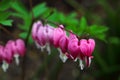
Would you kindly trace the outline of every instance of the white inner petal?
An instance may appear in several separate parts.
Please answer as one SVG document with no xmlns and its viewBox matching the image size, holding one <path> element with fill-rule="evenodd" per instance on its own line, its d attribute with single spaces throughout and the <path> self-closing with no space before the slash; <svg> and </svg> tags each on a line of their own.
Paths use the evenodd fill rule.
<svg viewBox="0 0 120 80">
<path fill-rule="evenodd" d="M 6 72 L 9 66 L 9 64 L 5 61 L 3 60 L 2 68 L 4 72 Z"/>
<path fill-rule="evenodd" d="M 79 61 L 79 65 L 82 71 L 84 69 L 84 65 L 82 60 L 80 58 Z"/>
<path fill-rule="evenodd" d="M 42 46 L 40 46 L 35 40 L 35 43 L 38 49 L 40 48 L 43 53 L 44 49 L 45 47 L 46 49 L 46 45 Z"/>
<path fill-rule="evenodd" d="M 76 62 L 78 58 L 77 57 L 74 61 Z"/>
<path fill-rule="evenodd" d="M 91 63 L 91 57 L 89 57 L 89 67 Z"/>
<path fill-rule="evenodd" d="M 68 58 L 64 53 L 63 54 L 60 48 L 58 48 L 59 54 L 60 52 L 59 56 L 63 63 L 65 63 Z"/>
<path fill-rule="evenodd" d="M 91 62 L 91 57 L 85 57 L 85 61 L 88 67 L 90 66 Z"/>
<path fill-rule="evenodd" d="M 41 51 L 43 52 L 44 50 L 45 47 L 46 49 L 46 45 L 44 46 L 40 46 Z"/>
<path fill-rule="evenodd" d="M 39 47 L 40 49 L 40 46 L 35 40 L 35 43 L 38 49 Z"/>
<path fill-rule="evenodd" d="M 51 53 L 50 44 L 48 42 L 46 45 L 47 51 L 50 56 Z"/>
<path fill-rule="evenodd" d="M 19 64 L 19 54 L 17 53 L 15 54 L 14 55 L 15 61 L 18 66 Z"/>
</svg>

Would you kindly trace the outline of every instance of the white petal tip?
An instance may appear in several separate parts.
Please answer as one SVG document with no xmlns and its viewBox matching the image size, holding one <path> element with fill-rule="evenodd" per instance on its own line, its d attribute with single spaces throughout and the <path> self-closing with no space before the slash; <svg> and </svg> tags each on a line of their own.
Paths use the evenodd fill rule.
<svg viewBox="0 0 120 80">
<path fill-rule="evenodd" d="M 50 55 L 51 53 L 51 51 L 49 43 L 48 42 L 46 46 L 48 54 Z"/>
<path fill-rule="evenodd" d="M 6 72 L 9 66 L 9 64 L 5 61 L 3 61 L 2 68 L 4 72 Z"/>
<path fill-rule="evenodd" d="M 77 57 L 74 61 L 76 62 L 77 61 Z"/>
<path fill-rule="evenodd" d="M 64 53 L 62 53 L 61 49 L 58 48 L 60 55 L 59 56 L 63 63 L 65 63 L 68 58 Z"/>
<path fill-rule="evenodd" d="M 45 46 L 40 46 L 41 51 L 43 52 L 47 45 L 43 45 Z"/>
<path fill-rule="evenodd" d="M 84 63 L 83 65 L 82 60 L 79 60 L 79 65 L 82 71 L 84 68 Z"/>
<path fill-rule="evenodd" d="M 89 57 L 89 67 L 91 63 L 91 57 Z"/>
<path fill-rule="evenodd" d="M 38 49 L 39 47 L 40 49 L 40 46 L 36 41 L 35 43 Z"/>
<path fill-rule="evenodd" d="M 65 63 L 68 58 L 63 54 L 64 55 L 61 55 L 59 56 L 63 63 Z"/>
<path fill-rule="evenodd" d="M 18 66 L 19 64 L 19 54 L 15 54 L 14 56 L 16 65 Z"/>
</svg>

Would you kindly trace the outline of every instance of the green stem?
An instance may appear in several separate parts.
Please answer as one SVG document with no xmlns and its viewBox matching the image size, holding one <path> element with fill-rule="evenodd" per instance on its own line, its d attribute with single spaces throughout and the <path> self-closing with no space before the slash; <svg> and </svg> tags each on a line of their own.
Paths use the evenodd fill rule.
<svg viewBox="0 0 120 80">
<path fill-rule="evenodd" d="M 26 53 L 24 57 L 23 56 L 22 65 L 22 78 L 21 76 L 22 80 L 25 80 L 25 76 L 26 64 L 27 52 Z M 31 27 L 30 25 L 29 30 L 27 36 L 25 40 L 26 48 L 28 45 L 28 43 L 31 32 L 32 27 L 32 23 L 31 22 Z M 29 0 L 29 2 L 32 14 L 32 22 L 35 22 L 34 21 L 34 15 L 32 9 L 32 0 Z"/>
</svg>

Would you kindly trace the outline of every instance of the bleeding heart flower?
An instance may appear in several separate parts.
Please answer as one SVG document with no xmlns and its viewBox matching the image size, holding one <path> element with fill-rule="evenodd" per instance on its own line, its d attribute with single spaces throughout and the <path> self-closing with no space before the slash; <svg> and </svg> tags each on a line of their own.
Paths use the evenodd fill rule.
<svg viewBox="0 0 120 80">
<path fill-rule="evenodd" d="M 12 61 L 13 58 L 12 51 L 11 49 L 6 47 L 0 46 L 0 58 L 2 59 L 0 59 L 2 62 L 2 67 L 5 72 L 6 72 L 7 68 L 8 70 L 9 65 Z"/>
<path fill-rule="evenodd" d="M 12 50 L 14 56 L 14 54 L 19 54 L 22 58 L 24 55 L 26 50 L 24 41 L 22 39 L 18 39 L 15 41 L 11 40 L 7 42 L 6 47 Z"/>
<path fill-rule="evenodd" d="M 3 58 L 7 63 L 11 64 L 10 63 L 12 62 L 13 56 L 12 50 L 10 48 L 6 48 L 5 46 L 4 51 L 3 55 L 4 53 Z"/>
<path fill-rule="evenodd" d="M 6 47 L 7 48 L 8 48 L 12 51 L 13 55 L 15 58 L 16 63 L 18 66 L 19 62 L 18 56 L 19 58 L 19 56 L 23 57 L 25 54 L 25 52 L 26 50 L 24 41 L 22 39 L 18 39 L 15 41 L 11 40 L 7 42 Z"/>
<path fill-rule="evenodd" d="M 24 41 L 21 39 L 17 39 L 16 41 L 10 40 L 9 40 L 5 46 L 5 47 L 0 45 L 0 62 L 2 62 L 2 67 L 5 72 L 6 72 L 6 71 L 8 68 L 10 63 L 12 62 L 13 58 L 14 57 L 15 57 L 16 63 L 19 64 L 19 60 L 18 57 L 21 56 L 23 57 L 25 53 L 26 50 Z"/>
<path fill-rule="evenodd" d="M 12 58 L 13 58 L 11 49 L 1 46 L 0 49 L 0 55 L 1 59 L 6 61 L 7 63 L 11 63 L 12 62 Z"/>
<path fill-rule="evenodd" d="M 45 24 L 45 28 L 44 32 L 47 42 L 48 43 L 53 44 L 53 36 L 54 28 L 51 26 L 47 24 L 46 26 Z"/>
<path fill-rule="evenodd" d="M 90 39 L 86 40 L 87 39 L 81 39 L 80 42 L 80 49 L 82 53 L 85 57 L 85 60 L 88 67 L 90 66 L 91 60 L 93 57 L 92 58 L 92 53 L 95 47 L 95 43 L 94 39 Z"/>
<path fill-rule="evenodd" d="M 44 25 L 39 21 L 35 23 L 34 22 L 32 29 L 32 38 L 35 40 L 39 39 L 37 37 L 38 29 Z"/>
<path fill-rule="evenodd" d="M 25 54 L 26 50 L 26 49 L 24 41 L 21 39 L 17 39 L 15 44 L 16 44 L 17 51 L 22 58 Z"/>
<path fill-rule="evenodd" d="M 39 21 L 33 24 L 32 33 L 32 37 L 35 41 L 36 44 L 38 48 L 42 48 L 42 46 L 45 46 L 46 42 L 44 32 L 43 34 L 44 29 L 43 25 L 41 21 Z"/>
<path fill-rule="evenodd" d="M 44 49 L 46 45 L 45 45 L 47 41 L 46 42 L 45 32 L 44 34 L 45 29 L 42 23 L 40 22 L 42 21 L 39 21 L 33 24 L 32 33 L 32 37 L 34 41 L 35 39 L 35 42 L 38 48 L 41 48 L 42 52 L 43 50 Z"/>
<path fill-rule="evenodd" d="M 40 46 L 45 46 L 46 42 L 47 42 L 46 38 L 46 34 L 44 33 L 45 29 L 45 27 L 44 26 L 39 26 L 38 33 L 37 32 L 38 42 Z"/>
<path fill-rule="evenodd" d="M 70 33 L 68 46 L 68 50 L 70 54 L 72 59 L 75 60 L 77 57 L 79 53 L 79 42 L 77 37 L 75 37 L 77 36 L 72 33 Z"/>
<path fill-rule="evenodd" d="M 59 49 L 60 55 L 59 56 L 62 61 L 65 62 L 67 62 L 65 61 L 69 58 L 67 56 L 68 52 L 67 54 L 68 48 L 68 37 L 65 35 L 61 36 L 61 37 L 59 41 L 59 46 L 58 51 Z"/>
<path fill-rule="evenodd" d="M 48 25 L 48 24 L 43 26 L 43 24 L 39 21 L 33 24 L 32 32 L 32 36 L 35 41 L 36 44 L 38 48 L 41 48 L 42 52 L 44 48 L 48 48 L 47 49 L 49 55 L 51 51 L 50 50 L 50 44 L 53 44 L 53 36 L 54 28 L 52 26 Z"/>
<path fill-rule="evenodd" d="M 63 25 L 59 25 L 59 27 L 54 29 L 53 39 L 54 43 L 54 45 L 56 48 L 59 47 L 59 41 L 62 36 L 66 35 L 65 31 L 63 30 L 64 26 Z"/>
<path fill-rule="evenodd" d="M 44 36 L 46 41 L 46 45 L 45 43 L 46 46 L 46 50 L 47 49 L 49 55 L 51 53 L 50 44 L 53 45 L 53 36 L 54 28 L 51 26 L 47 24 L 47 25 L 44 26 L 44 30 L 45 29 L 43 32 L 45 36 Z"/>
<path fill-rule="evenodd" d="M 67 52 L 68 48 L 68 37 L 65 35 L 61 37 L 59 41 L 59 46 L 63 53 Z"/>
<path fill-rule="evenodd" d="M 74 59 L 72 60 L 77 61 L 75 60 L 79 59 L 81 69 L 85 68 L 84 67 L 83 63 L 81 62 L 85 61 L 88 67 L 90 65 L 92 57 L 92 53 L 94 49 L 95 45 L 95 41 L 92 39 L 88 39 L 90 40 L 83 39 L 79 40 L 76 35 L 71 32 L 70 31 L 70 35 L 71 36 L 67 37 L 66 32 L 63 25 L 60 25 L 56 28 L 53 27 L 47 24 L 45 25 L 42 24 L 41 21 L 39 21 L 33 24 L 32 33 L 32 37 L 34 41 L 35 39 L 35 42 L 37 46 L 37 47 L 41 48 L 42 52 L 45 47 L 50 55 L 51 50 L 50 52 L 50 45 L 52 45 L 57 48 L 58 48 L 58 49 L 60 53 L 60 57 L 64 63 L 68 58 Z M 17 50 L 16 47 L 13 46 L 13 49 L 14 51 Z"/>
</svg>

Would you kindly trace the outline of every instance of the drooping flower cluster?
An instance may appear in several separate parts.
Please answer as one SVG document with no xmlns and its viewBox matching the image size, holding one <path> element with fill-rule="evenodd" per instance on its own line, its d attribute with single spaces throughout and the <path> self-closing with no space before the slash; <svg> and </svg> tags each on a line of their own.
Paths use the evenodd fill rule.
<svg viewBox="0 0 120 80">
<path fill-rule="evenodd" d="M 95 43 L 94 39 L 81 39 L 79 40 L 76 35 L 71 32 L 73 31 L 69 32 L 69 36 L 66 35 L 66 32 L 63 25 L 60 25 L 56 28 L 53 27 L 47 24 L 45 25 L 43 25 L 41 21 L 39 21 L 33 24 L 32 33 L 32 37 L 36 44 L 39 49 L 40 47 L 42 51 L 45 47 L 50 55 L 50 45 L 52 45 L 59 50 L 60 54 L 59 56 L 62 60 L 64 63 L 68 58 L 74 60 L 75 62 L 78 58 L 80 65 L 81 69 L 85 68 L 84 67 L 83 61 L 85 61 L 87 67 L 89 67 L 91 62 L 92 57 L 93 59 L 92 53 L 94 49 L 95 45 Z"/>
<path fill-rule="evenodd" d="M 21 39 L 17 39 L 16 41 L 10 40 L 9 40 L 5 46 L 0 45 L 0 63 L 2 63 L 2 67 L 5 72 L 9 66 L 9 65 L 12 61 L 14 57 L 15 59 L 15 61 L 18 66 L 19 62 L 19 58 L 18 60 L 19 56 L 23 57 L 25 53 L 26 50 L 24 41 Z"/>
</svg>

